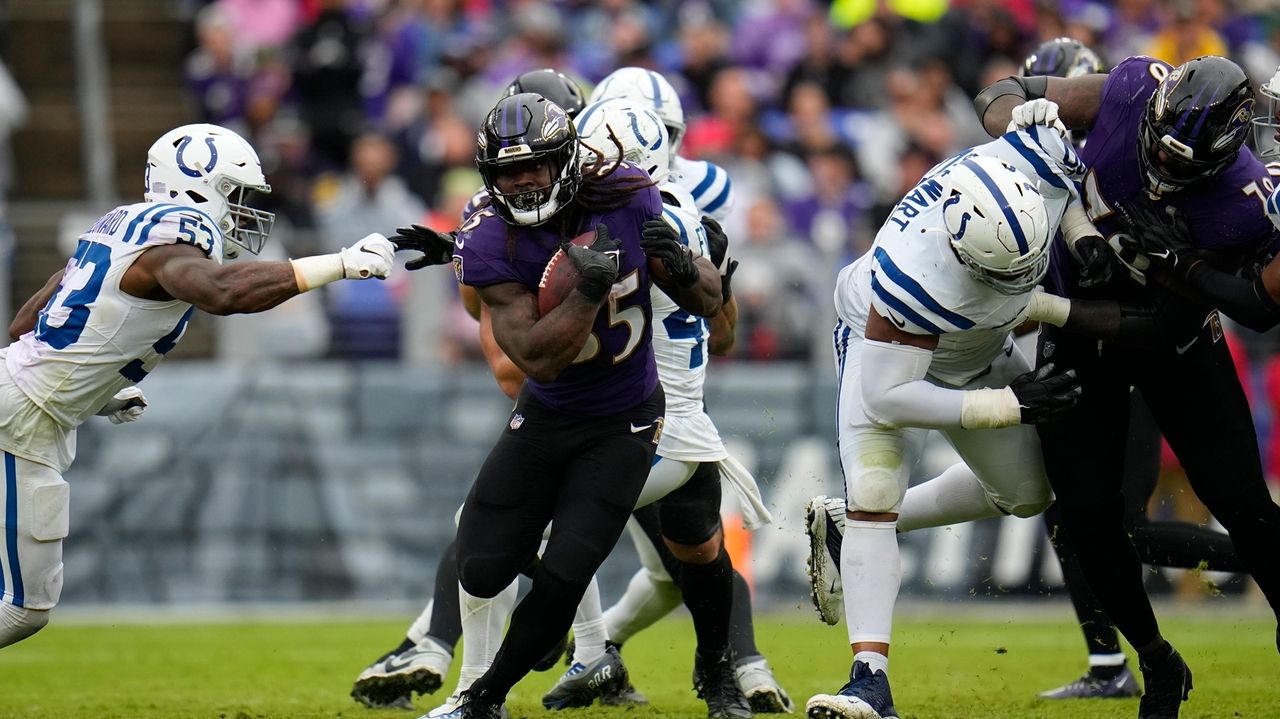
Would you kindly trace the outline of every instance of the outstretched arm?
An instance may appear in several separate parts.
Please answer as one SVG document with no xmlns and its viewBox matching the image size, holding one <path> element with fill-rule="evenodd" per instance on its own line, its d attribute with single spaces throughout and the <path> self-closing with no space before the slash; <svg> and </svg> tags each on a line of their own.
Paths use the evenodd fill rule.
<svg viewBox="0 0 1280 719">
<path fill-rule="evenodd" d="M 1096 74 L 1072 78 L 1042 77 L 1012 77 L 1003 79 L 982 90 L 974 100 L 975 110 L 986 131 L 993 137 L 998 137 L 1006 132 L 1015 107 L 1029 100 L 1044 98 L 1058 104 L 1058 118 L 1070 129 L 1087 130 L 1092 126 L 1101 105 L 1102 91 L 1107 75 Z"/>
</svg>

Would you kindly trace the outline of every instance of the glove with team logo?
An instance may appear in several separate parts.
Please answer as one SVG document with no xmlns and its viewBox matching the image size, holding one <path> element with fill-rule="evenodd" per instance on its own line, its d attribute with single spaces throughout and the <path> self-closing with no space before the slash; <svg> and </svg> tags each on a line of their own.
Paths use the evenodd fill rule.
<svg viewBox="0 0 1280 719">
<path fill-rule="evenodd" d="M 1048 363 L 1038 369 L 1015 377 L 1010 383 L 1009 387 L 1016 397 L 1020 407 L 1021 422 L 1025 424 L 1036 424 L 1055 420 L 1075 405 L 1082 389 L 1073 370 L 1057 373 L 1053 363 Z"/>
<path fill-rule="evenodd" d="M 394 261 L 395 246 L 382 234 L 372 233 L 359 241 L 349 248 L 345 248 L 338 253 L 342 263 L 342 275 L 344 279 L 367 279 L 373 277 L 384 279 L 389 275 Z"/>
<path fill-rule="evenodd" d="M 456 231 L 442 233 L 417 224 L 404 228 L 397 228 L 396 233 L 390 239 L 396 250 L 422 253 L 420 257 L 416 257 L 408 261 L 405 266 L 410 271 L 430 266 L 449 264 L 452 260 Z"/>
<path fill-rule="evenodd" d="M 580 273 L 577 289 L 592 302 L 599 302 L 604 298 L 618 277 L 618 262 L 614 255 L 608 253 L 620 250 L 620 242 L 611 237 L 607 228 L 603 223 L 596 226 L 596 240 L 587 248 L 567 242 L 561 243 L 561 248 Z"/>
<path fill-rule="evenodd" d="M 115 394 L 96 414 L 108 417 L 113 424 L 119 424 L 132 422 L 138 419 L 144 412 L 148 405 L 143 392 L 136 386 L 124 388 Z"/>
<path fill-rule="evenodd" d="M 1029 127 L 1033 125 L 1043 125 L 1051 127 L 1060 133 L 1063 137 L 1067 137 L 1067 129 L 1059 118 L 1059 108 L 1055 102 L 1042 98 L 1038 98 L 1018 105 L 1011 111 L 1011 120 L 1005 131 L 1011 132 Z"/>
<path fill-rule="evenodd" d="M 1085 288 L 1109 282 L 1113 278 L 1120 263 L 1119 259 L 1105 239 L 1100 236 L 1091 235 L 1080 238 L 1067 246 L 1079 265 L 1079 286 Z"/>
<path fill-rule="evenodd" d="M 660 260 L 671 280 L 678 287 L 690 287 L 698 282 L 700 275 L 694 256 L 688 247 L 680 242 L 680 237 L 676 229 L 662 219 L 652 219 L 644 222 L 640 244 L 647 257 Z"/>
</svg>

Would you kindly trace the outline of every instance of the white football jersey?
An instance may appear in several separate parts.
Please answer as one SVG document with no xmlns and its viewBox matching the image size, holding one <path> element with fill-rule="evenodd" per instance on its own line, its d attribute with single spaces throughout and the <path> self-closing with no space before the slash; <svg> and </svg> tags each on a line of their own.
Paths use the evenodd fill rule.
<svg viewBox="0 0 1280 719">
<path fill-rule="evenodd" d="M 973 155 L 998 158 L 1037 182 L 1045 200 L 1049 226 L 1055 233 L 1067 205 L 1077 196 L 1077 185 L 1085 170 L 1072 148 L 1057 132 L 1041 126 L 1004 134 L 993 141 L 968 150 L 935 166 L 895 208 L 878 233 L 870 251 L 840 272 L 834 297 L 838 316 L 859 336 L 864 335 L 869 306 L 908 333 L 940 335 L 928 375 L 946 385 L 962 386 L 987 371 L 996 355 L 1004 350 L 1011 330 L 1026 319 L 1031 292 L 1007 296 L 978 281 L 954 253 L 943 222 L 941 177 L 951 165 Z"/>
<path fill-rule="evenodd" d="M 731 181 L 727 172 L 716 164 L 707 161 L 693 160 L 676 156 L 668 184 L 676 184 L 691 194 L 700 215 L 707 215 L 723 223 L 731 210 L 734 198 Z"/>
<path fill-rule="evenodd" d="M 38 315 L 36 327 L 13 343 L 5 353 L 5 365 L 12 380 L 25 396 L 60 426 L 70 431 L 94 414 L 118 391 L 141 381 L 182 336 L 194 308 L 181 300 L 156 301 L 133 297 L 120 290 L 120 280 L 136 258 L 150 247 L 179 243 L 195 245 L 212 260 L 222 263 L 224 238 L 213 219 L 196 209 L 164 203 L 140 203 L 114 208 L 80 236 L 75 255 L 68 261 L 59 288 Z"/>
</svg>

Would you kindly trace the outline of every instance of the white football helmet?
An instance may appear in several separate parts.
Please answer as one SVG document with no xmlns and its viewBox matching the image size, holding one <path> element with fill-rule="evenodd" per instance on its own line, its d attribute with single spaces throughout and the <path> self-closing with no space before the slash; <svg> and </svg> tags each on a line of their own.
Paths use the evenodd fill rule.
<svg viewBox="0 0 1280 719">
<path fill-rule="evenodd" d="M 1027 176 L 1012 166 L 994 158 L 972 156 L 951 166 L 943 177 L 943 220 L 956 254 L 978 280 L 1004 294 L 1012 295 L 1030 291 L 1042 280 L 1048 269 L 1050 229 L 1043 196 Z"/>
<path fill-rule="evenodd" d="M 1259 112 L 1253 119 L 1255 145 L 1257 156 L 1265 162 L 1280 160 L 1280 67 L 1271 78 L 1259 88 L 1264 99 L 1258 106 Z"/>
<path fill-rule="evenodd" d="M 642 101 L 658 116 L 666 127 L 671 143 L 670 157 L 674 163 L 686 129 L 684 113 L 680 99 L 673 86 L 659 73 L 639 67 L 623 67 L 606 76 L 593 90 L 587 102 L 592 103 L 607 99 L 620 98 Z"/>
<path fill-rule="evenodd" d="M 660 118 L 642 103 L 626 99 L 611 99 L 589 104 L 577 116 L 575 123 L 580 142 L 589 153 L 584 155 L 585 164 L 596 161 L 597 154 L 609 162 L 618 159 L 621 143 L 621 159 L 635 164 L 646 170 L 657 185 L 665 182 L 670 174 L 670 156 L 671 145 L 667 131 Z"/>
<path fill-rule="evenodd" d="M 145 199 L 150 202 L 165 202 L 192 207 L 210 216 L 224 235 L 224 256 L 236 257 L 238 246 L 256 255 L 269 236 L 274 220 L 274 213 L 254 209 L 249 204 L 253 192 L 269 193 L 271 189 L 267 183 L 257 154 L 246 140 L 231 130 L 211 124 L 191 124 L 176 128 L 166 133 L 151 146 L 147 160 Z"/>
</svg>

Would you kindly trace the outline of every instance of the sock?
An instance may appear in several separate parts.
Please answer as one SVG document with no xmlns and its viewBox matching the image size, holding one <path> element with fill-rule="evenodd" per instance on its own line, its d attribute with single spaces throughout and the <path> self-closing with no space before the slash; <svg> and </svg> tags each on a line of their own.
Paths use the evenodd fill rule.
<svg viewBox="0 0 1280 719">
<path fill-rule="evenodd" d="M 854 657 L 854 662 L 865 662 L 873 674 L 877 671 L 883 671 L 887 676 L 889 660 L 887 656 L 874 651 L 858 651 Z"/>
<path fill-rule="evenodd" d="M 897 523 L 898 531 L 905 532 L 917 529 L 961 523 L 986 518 L 999 516 L 1003 514 L 992 501 L 972 471 L 962 462 L 950 467 L 937 477 L 909 488 L 905 494 Z"/>
<path fill-rule="evenodd" d="M 465 639 L 463 643 L 462 660 L 456 694 L 469 689 L 472 683 L 486 672 L 492 664 L 502 642 L 507 621 L 516 602 L 519 582 L 513 581 L 508 587 L 491 599 L 484 599 L 470 595 L 459 585 L 457 589 L 462 609 L 461 622 Z"/>
<path fill-rule="evenodd" d="M 851 644 L 862 642 L 890 642 L 893 610 L 900 584 L 901 568 L 895 523 L 846 519 L 843 541 L 840 572 L 844 593 L 844 609 Z"/>
<path fill-rule="evenodd" d="M 577 610 L 572 627 L 575 646 L 573 662 L 588 665 L 604 655 L 608 638 L 607 629 L 601 606 L 600 592 L 596 578 L 593 576 L 589 583 Z"/>
<path fill-rule="evenodd" d="M 642 567 L 632 577 L 622 598 L 604 613 L 608 636 L 615 642 L 624 643 L 636 634 L 664 617 L 683 602 L 681 591 L 673 582 L 657 580 L 649 570 Z"/>
<path fill-rule="evenodd" d="M 684 601 L 693 618 L 698 654 L 708 660 L 713 660 L 723 655 L 729 644 L 729 627 L 733 590 L 733 567 L 729 556 L 722 545 L 716 558 L 705 564 L 682 563 Z"/>
<path fill-rule="evenodd" d="M 457 549 L 456 540 L 446 547 L 438 564 L 433 599 L 434 608 L 429 615 L 428 633 L 452 652 L 463 632 L 460 617 L 458 585 Z"/>
<path fill-rule="evenodd" d="M 730 614 L 729 639 L 730 645 L 734 652 L 736 664 L 740 666 L 745 663 L 762 658 L 761 654 L 755 643 L 750 589 L 744 577 L 735 568 L 733 576 L 732 604 Z"/>
<path fill-rule="evenodd" d="M 406 634 L 406 641 L 408 646 L 416 645 L 420 641 L 429 633 L 429 627 L 433 613 L 434 603 L 434 599 L 431 599 L 426 605 L 420 614 L 411 625 Z M 407 648 L 404 643 L 398 651 Z"/>
<path fill-rule="evenodd" d="M 1089 654 L 1090 674 L 1096 677 L 1107 679 L 1113 678 L 1123 671 L 1126 661 L 1125 655 L 1121 653 L 1113 654 Z"/>
</svg>

